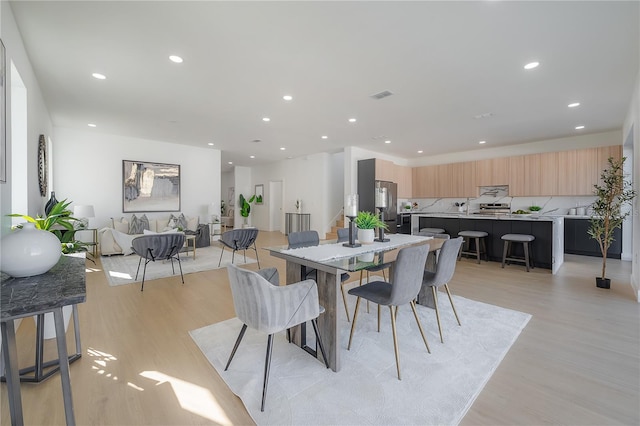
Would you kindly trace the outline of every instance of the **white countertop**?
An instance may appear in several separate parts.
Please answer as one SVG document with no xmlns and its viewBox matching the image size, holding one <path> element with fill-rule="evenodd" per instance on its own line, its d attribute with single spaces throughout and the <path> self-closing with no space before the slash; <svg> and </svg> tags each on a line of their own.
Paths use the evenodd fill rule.
<svg viewBox="0 0 640 426">
<path fill-rule="evenodd" d="M 421 217 L 437 217 L 452 218 L 475 219 L 502 220 L 518 220 L 553 221 L 562 217 L 568 217 L 561 215 L 520 215 L 516 214 L 496 215 L 471 214 L 457 213 L 451 213 L 447 212 L 439 213 L 436 212 L 432 213 L 424 212 L 426 213 L 413 213 L 412 216 Z M 567 216 L 571 218 L 588 218 L 588 216 Z"/>
</svg>

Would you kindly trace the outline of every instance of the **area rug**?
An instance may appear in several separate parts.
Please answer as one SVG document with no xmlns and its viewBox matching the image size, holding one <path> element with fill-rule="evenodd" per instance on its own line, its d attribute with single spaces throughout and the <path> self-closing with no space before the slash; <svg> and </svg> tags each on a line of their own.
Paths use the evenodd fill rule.
<svg viewBox="0 0 640 426">
<path fill-rule="evenodd" d="M 350 327 L 342 310 L 341 328 L 342 368 L 337 374 L 294 345 L 287 343 L 284 332 L 275 336 L 265 412 L 260 411 L 263 374 L 267 335 L 248 329 L 228 371 L 223 370 L 242 323 L 236 318 L 191 331 L 191 336 L 232 392 L 240 397 L 253 420 L 260 425 L 354 425 L 373 424 L 396 425 L 450 425 L 459 423 L 532 316 L 527 314 L 454 296 L 454 301 L 463 326 L 458 326 L 446 297 L 441 297 L 441 314 L 445 343 L 440 343 L 434 310 L 418 305 L 418 310 L 432 353 L 427 352 L 409 306 L 402 307 L 398 315 L 398 333 L 402 380 L 397 379 L 388 307 L 383 310 L 381 333 L 376 333 L 377 317 L 375 309 L 359 311 L 352 350 L 346 351 Z M 349 295 L 352 313 L 354 301 Z"/>
<path fill-rule="evenodd" d="M 135 279 L 140 257 L 135 254 L 125 256 L 121 255 L 105 256 L 100 257 L 103 268 L 110 286 L 117 286 L 142 281 L 144 259 L 141 265 L 137 280 Z M 183 274 L 186 274 L 208 270 L 217 269 L 222 248 L 214 246 L 196 248 L 196 258 L 192 257 L 193 252 L 180 254 Z M 167 261 L 150 262 L 147 266 L 145 281 L 148 281 L 173 275 L 171 262 Z M 256 263 L 254 256 L 250 256 L 248 250 L 245 264 L 243 252 L 239 251 L 235 255 L 234 263 L 238 265 Z M 232 257 L 232 251 L 225 248 L 220 268 L 224 267 L 231 263 Z M 179 276 L 179 266 L 174 260 L 175 274 Z M 251 249 L 251 255 L 255 254 Z"/>
</svg>

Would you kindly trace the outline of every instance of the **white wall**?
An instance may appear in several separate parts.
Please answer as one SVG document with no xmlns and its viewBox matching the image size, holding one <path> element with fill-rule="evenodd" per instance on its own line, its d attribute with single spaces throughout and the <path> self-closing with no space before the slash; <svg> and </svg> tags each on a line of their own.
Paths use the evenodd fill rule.
<svg viewBox="0 0 640 426">
<path fill-rule="evenodd" d="M 60 200 L 66 198 L 77 204 L 90 204 L 94 206 L 96 217 L 90 221 L 90 226 L 99 228 L 106 225 L 111 217 L 131 216 L 122 212 L 123 189 L 122 184 L 122 160 L 133 160 L 177 164 L 181 165 L 181 211 L 187 216 L 199 216 L 201 224 L 209 222 L 208 205 L 213 203 L 219 206 L 220 198 L 220 151 L 216 149 L 195 147 L 150 140 L 113 135 L 100 134 L 90 130 L 84 131 L 55 127 L 54 132 L 54 176 L 56 197 Z M 148 213 L 148 218 L 167 217 L 168 212 Z"/>
<path fill-rule="evenodd" d="M 626 138 L 632 131 L 633 141 L 633 169 L 632 184 L 634 189 L 639 194 L 635 199 L 633 204 L 632 221 L 632 273 L 630 278 L 631 286 L 636 291 L 637 299 L 640 303 L 640 71 L 639 71 L 626 118 L 623 125 L 622 133 Z"/>
<path fill-rule="evenodd" d="M 227 172 L 223 172 L 221 175 L 221 199 L 225 201 L 226 208 L 227 212 L 229 208 L 233 208 L 235 211 L 235 206 L 236 202 L 234 196 L 234 200 L 229 200 L 229 189 L 235 186 L 234 179 L 234 171 L 232 170 Z M 225 210 L 225 214 L 227 213 Z"/>
<path fill-rule="evenodd" d="M 302 212 L 311 214 L 311 229 L 317 230 L 322 239 L 334 223 L 330 222 L 342 207 L 341 181 L 336 189 L 330 185 L 336 180 L 331 175 L 336 166 L 336 162 L 340 161 L 340 156 L 335 157 L 334 154 L 320 153 L 299 158 L 291 159 L 252 168 L 252 178 L 253 184 L 265 184 L 265 190 L 264 205 L 252 207 L 253 224 L 260 229 L 269 229 L 269 204 L 271 200 L 269 190 L 269 181 L 283 181 L 283 199 L 285 213 L 290 212 L 295 212 L 295 199 L 302 200 Z M 336 194 L 340 194 L 339 198 Z"/>
<path fill-rule="evenodd" d="M 17 69 L 27 90 L 27 136 L 23 143 L 27 144 L 27 164 L 22 166 L 27 168 L 28 211 L 14 212 L 28 214 L 34 216 L 41 211 L 46 199 L 41 197 L 39 193 L 38 178 L 37 153 L 38 139 L 40 134 L 47 136 L 51 135 L 53 126 L 38 83 L 27 55 L 9 3 L 5 1 L 0 1 L 0 36 L 5 46 L 6 58 L 6 109 L 7 173 L 7 182 L 0 185 L 0 233 L 3 235 L 9 232 L 11 221 L 6 215 L 12 213 L 11 193 L 12 189 L 11 172 L 11 141 L 12 137 L 11 128 L 11 64 Z"/>
</svg>

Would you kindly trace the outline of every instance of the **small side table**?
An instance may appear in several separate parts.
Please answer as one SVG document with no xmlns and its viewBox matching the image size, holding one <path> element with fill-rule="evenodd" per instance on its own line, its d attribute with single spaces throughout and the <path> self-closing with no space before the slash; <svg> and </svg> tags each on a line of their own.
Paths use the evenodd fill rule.
<svg viewBox="0 0 640 426">
<path fill-rule="evenodd" d="M 195 261 L 196 253 L 196 236 L 194 235 L 185 235 L 184 251 L 185 251 L 188 256 L 189 250 L 191 247 L 193 250 L 193 254 L 192 256 Z"/>
<path fill-rule="evenodd" d="M 221 233 L 221 226 L 222 226 L 221 222 L 210 222 L 209 224 L 210 230 L 210 234 L 211 236 L 220 235 Z"/>
</svg>

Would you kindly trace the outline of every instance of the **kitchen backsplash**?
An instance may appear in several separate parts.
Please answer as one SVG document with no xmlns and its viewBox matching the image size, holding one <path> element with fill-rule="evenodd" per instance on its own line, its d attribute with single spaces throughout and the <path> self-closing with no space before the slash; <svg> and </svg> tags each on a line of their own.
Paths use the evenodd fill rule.
<svg viewBox="0 0 640 426">
<path fill-rule="evenodd" d="M 590 215 L 590 207 L 596 197 L 592 196 L 586 196 L 564 197 L 558 196 L 536 197 L 512 197 L 508 196 L 498 197 L 491 195 L 487 195 L 474 198 L 428 198 L 404 199 L 398 199 L 399 212 L 406 211 L 405 206 L 417 203 L 419 207 L 409 210 L 413 212 L 435 213 L 458 212 L 459 208 L 456 204 L 466 203 L 463 206 L 463 211 L 471 213 L 479 210 L 480 203 L 508 203 L 511 207 L 511 212 L 519 209 L 526 210 L 532 205 L 541 206 L 541 214 L 556 215 L 566 215 L 570 214 L 570 209 L 584 208 L 586 215 Z"/>
</svg>

